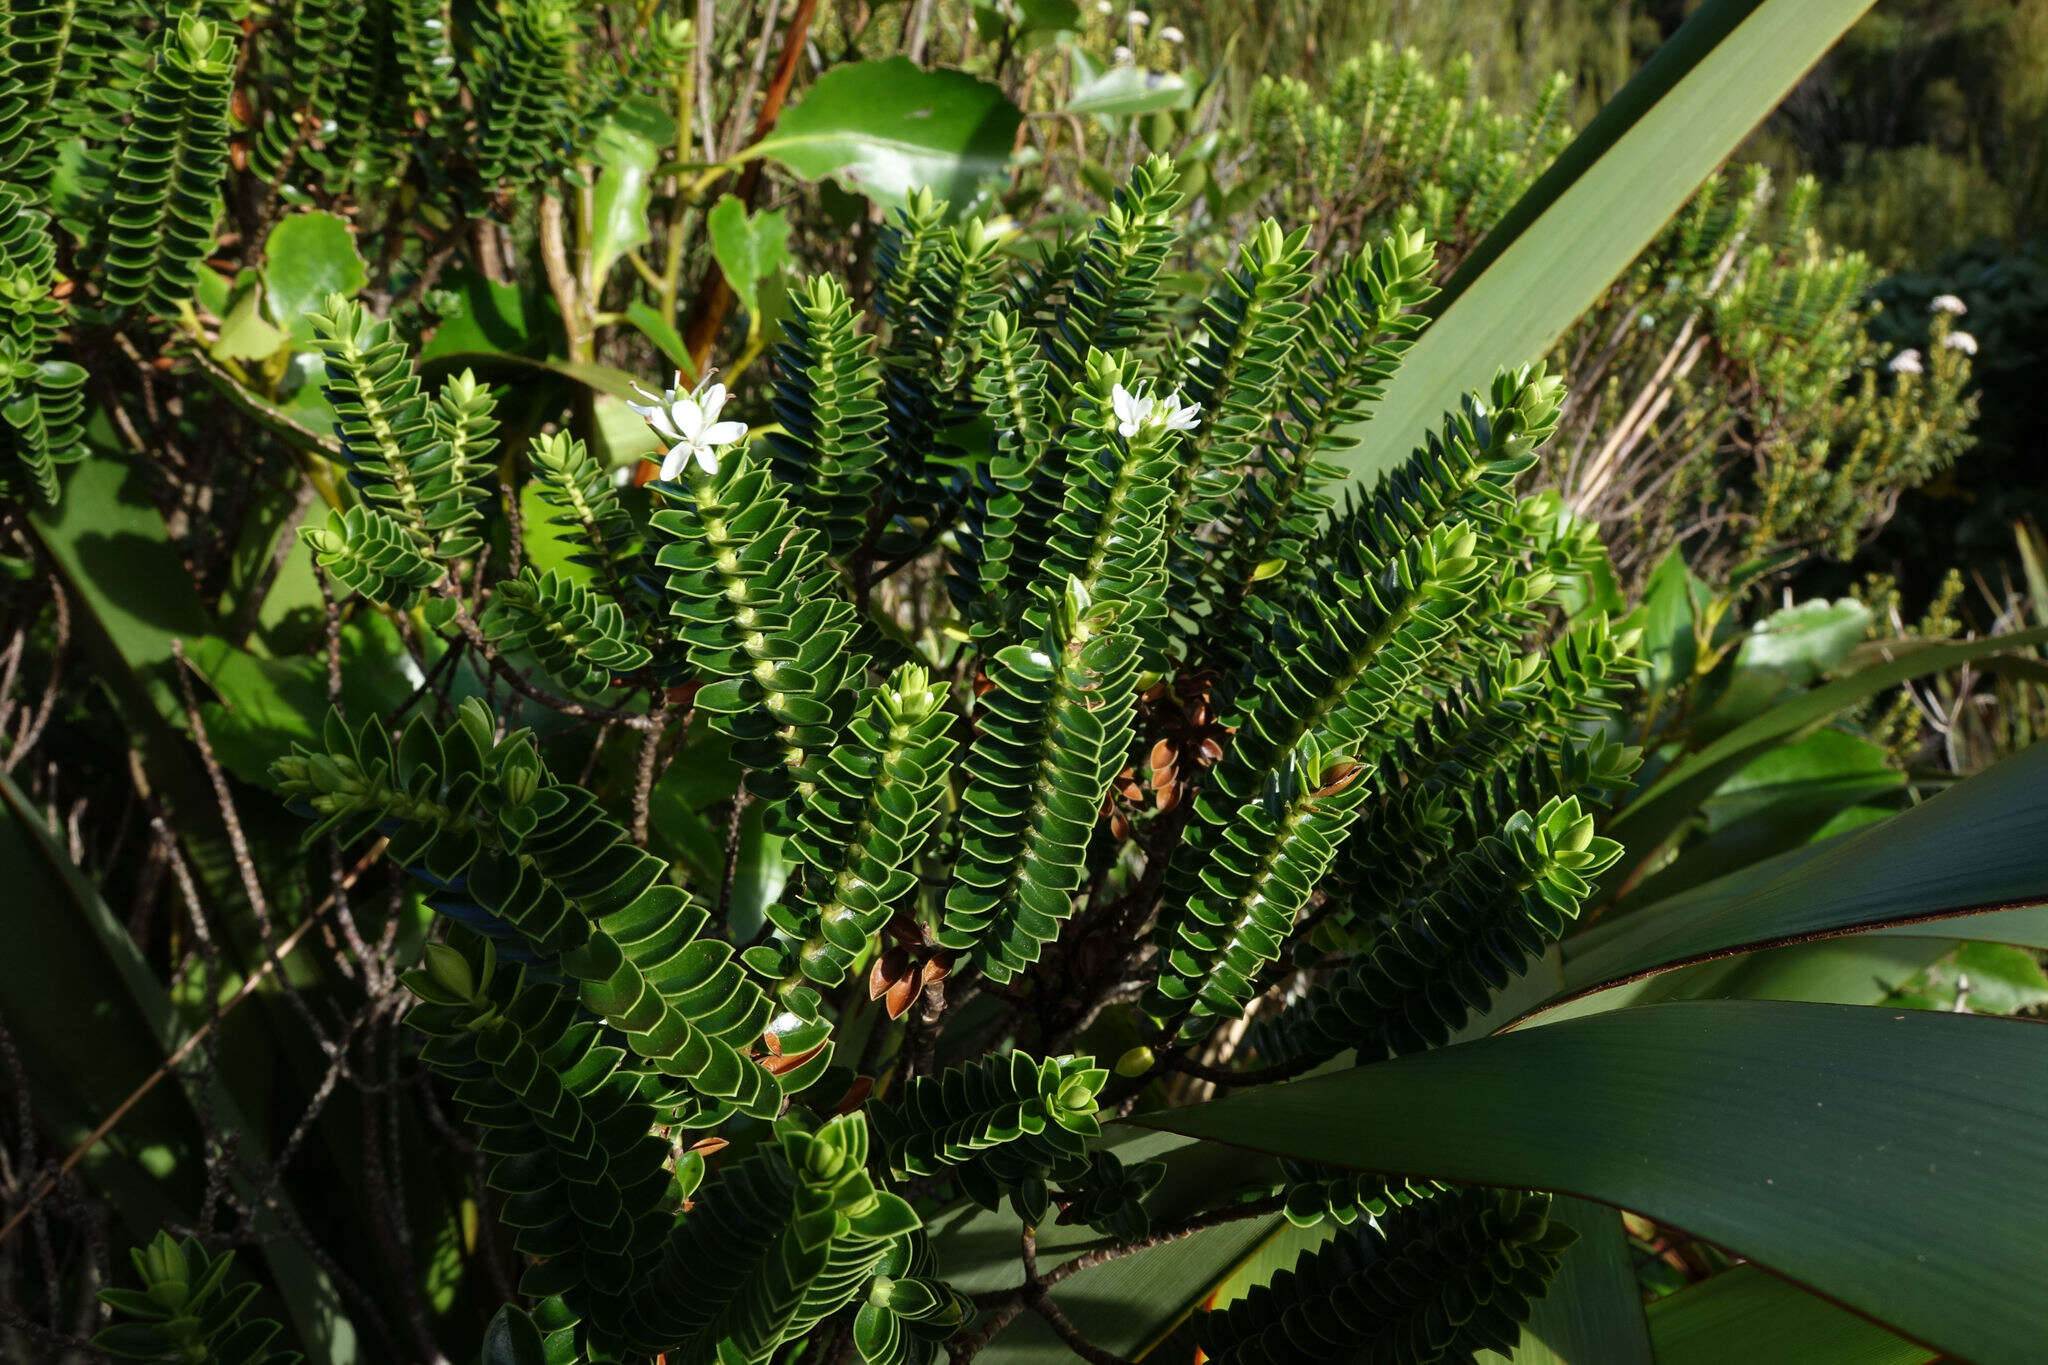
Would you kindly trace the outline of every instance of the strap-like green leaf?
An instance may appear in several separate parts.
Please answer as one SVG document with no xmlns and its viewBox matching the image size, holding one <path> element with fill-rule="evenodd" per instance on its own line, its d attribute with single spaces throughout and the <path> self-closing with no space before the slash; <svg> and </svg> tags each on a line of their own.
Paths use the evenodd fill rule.
<svg viewBox="0 0 2048 1365">
<path fill-rule="evenodd" d="M 2011 1252 L 2030 1243 L 2033 1208 L 2010 1193 L 2048 1161 L 2048 1032 L 2031 1023 L 1945 1013 L 1844 1006 L 1705 1001 L 1626 1010 L 1559 1023 L 1145 1117 L 1136 1121 L 1259 1151 L 1458 1181 L 1572 1192 L 1629 1208 L 1723 1245 L 1862 1313 L 1966 1360 L 2019 1363 L 2038 1354 L 2037 1305 L 2048 1292 L 2048 1263 Z"/>
</svg>

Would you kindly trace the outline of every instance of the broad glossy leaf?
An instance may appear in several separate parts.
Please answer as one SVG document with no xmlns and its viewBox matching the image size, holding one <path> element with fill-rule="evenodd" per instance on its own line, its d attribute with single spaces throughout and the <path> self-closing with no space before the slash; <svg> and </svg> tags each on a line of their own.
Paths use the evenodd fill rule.
<svg viewBox="0 0 2048 1365">
<path fill-rule="evenodd" d="M 590 154 L 598 169 L 592 192 L 589 278 L 599 292 L 620 256 L 650 240 L 647 218 L 653 174 L 664 148 L 674 141 L 674 121 L 650 99 L 632 99 L 604 120 L 593 138 Z"/>
<path fill-rule="evenodd" d="M 1864 638 L 1870 621 L 1869 607 L 1849 597 L 1833 602 L 1815 598 L 1786 607 L 1755 623 L 1739 645 L 1728 685 L 1694 729 L 1722 730 L 1749 718 L 1782 698 L 1786 692 L 1813 686 L 1833 671 Z"/>
<path fill-rule="evenodd" d="M 966 207 L 983 177 L 1001 174 L 1007 169 L 1022 114 L 996 87 L 957 70 L 923 71 L 905 57 L 837 65 L 819 78 L 801 100 L 781 116 L 774 131 L 746 154 L 772 158 L 805 179 L 834 178 L 844 187 L 891 206 L 901 204 L 912 188 L 929 187 L 958 211 Z"/>
<path fill-rule="evenodd" d="M 714 255 L 727 280 L 751 319 L 759 319 L 761 286 L 789 263 L 787 243 L 791 228 L 786 215 L 779 210 L 764 210 L 750 215 L 736 195 L 724 195 L 707 215 L 706 224 Z"/>
<path fill-rule="evenodd" d="M 689 373 L 691 369 L 686 346 L 672 319 L 665 318 L 651 306 L 640 300 L 634 300 L 628 304 L 624 312 L 625 319 L 658 346 L 679 371 Z"/>
<path fill-rule="evenodd" d="M 1368 484 L 1408 454 L 1412 442 L 1469 392 L 1483 391 L 1498 367 L 1537 361 L 1645 247 L 1706 177 L 1729 156 L 1804 74 L 1870 6 L 1872 0 L 1707 0 L 1571 144 L 1467 259 L 1434 305 L 1440 316 L 1407 354 L 1370 423 L 1343 433 L 1362 443 L 1333 457 Z"/>
<path fill-rule="evenodd" d="M 2048 1158 L 2048 1031 L 2033 1023 L 1945 1013 L 1822 1005 L 1711 1001 L 1663 1005 L 1562 1022 L 1134 1120 L 1260 1152 L 1455 1181 L 1565 1191 L 1637 1211 L 1718 1243 L 1917 1339 L 1985 1365 L 2038 1358 L 2038 1305 L 2048 1293 L 2048 1260 L 2014 1252 L 2035 1243 L 2035 1210 L 2011 1191 L 2029 1187 Z"/>
<path fill-rule="evenodd" d="M 1881 805 L 1905 786 L 1905 775 L 1892 766 L 1885 749 L 1840 729 L 1824 728 L 1788 743 L 1766 750 L 1721 787 L 1701 808 L 1704 830 L 1685 845 L 1674 860 L 1634 888 L 1619 906 L 1624 913 L 1634 904 L 1663 899 L 1818 838 L 1843 833 L 1892 813 Z"/>
<path fill-rule="evenodd" d="M 253 276 L 239 291 L 223 316 L 211 353 L 214 358 L 226 360 L 263 360 L 275 354 L 288 340 L 286 333 L 266 321 L 262 313 L 263 291 Z M 201 274 L 211 278 L 212 272 L 208 271 Z"/>
<path fill-rule="evenodd" d="M 1701 608 L 1713 594 L 1706 584 L 1690 571 L 1681 550 L 1673 548 L 1645 583 L 1641 602 L 1623 623 L 1642 632 L 1641 656 L 1648 662 L 1644 685 L 1654 695 L 1690 680 L 1694 673 L 1698 652 L 1696 624 Z"/>
<path fill-rule="evenodd" d="M 1769 1000 L 1869 1006 L 1884 1003 L 1958 946 L 1955 940 L 1887 934 L 1860 935 L 1818 943 L 1802 943 L 1703 962 L 1596 991 L 1529 1016 L 1523 1023 L 1547 1025 L 1557 1021 L 1636 1006 L 1683 1000 Z"/>
<path fill-rule="evenodd" d="M 262 274 L 265 301 L 271 321 L 304 344 L 314 339 L 309 314 L 318 310 L 328 294 L 337 292 L 351 297 L 362 288 L 368 276 L 348 225 L 334 214 L 317 211 L 298 214 L 280 221 L 265 241 Z"/>
<path fill-rule="evenodd" d="M 1674 830 L 1734 773 L 1787 735 L 1816 724 L 1898 683 L 2000 653 L 2048 643 L 2048 629 L 2039 629 L 1919 650 L 1810 690 L 1747 721 L 1665 771 L 1602 832 L 1624 844 L 1630 854 L 1621 866 L 1629 868 L 1654 855 Z"/>
<path fill-rule="evenodd" d="M 1917 806 L 1823 845 L 1799 849 L 1578 934 L 1565 944 L 1565 981 L 1574 993 L 1711 956 L 1911 921 L 1940 921 L 1943 937 L 1968 937 L 1972 927 L 1951 917 L 2048 904 L 2048 745 L 2034 746 Z"/>
<path fill-rule="evenodd" d="M 538 285 L 496 284 L 475 271 L 465 270 L 445 276 L 435 294 L 451 307 L 421 347 L 418 357 L 422 364 L 446 356 L 501 353 L 541 358 L 560 350 L 563 343 L 559 316 L 552 298 Z"/>
<path fill-rule="evenodd" d="M 1740 1266 L 1657 1300 L 1646 1311 L 1658 1365 L 1723 1365 L 1734 1360 L 1746 1365 L 1924 1365 L 1938 1354 L 1754 1266 Z"/>
<path fill-rule="evenodd" d="M 1061 112 L 1079 115 L 1126 116 L 1153 112 L 1162 109 L 1187 107 L 1193 98 L 1194 88 L 1178 73 L 1148 71 L 1135 66 L 1113 66 L 1078 84 Z"/>
</svg>

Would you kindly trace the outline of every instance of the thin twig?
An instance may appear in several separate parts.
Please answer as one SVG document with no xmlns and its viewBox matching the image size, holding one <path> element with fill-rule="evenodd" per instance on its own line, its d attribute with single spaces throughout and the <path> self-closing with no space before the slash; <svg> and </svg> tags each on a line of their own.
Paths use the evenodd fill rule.
<svg viewBox="0 0 2048 1365">
<path fill-rule="evenodd" d="M 33 1207 L 54 1189 L 61 1179 L 92 1151 L 162 1079 L 176 1069 L 234 1008 L 255 993 L 300 940 L 320 922 L 335 900 L 333 895 L 318 905 L 278 944 L 277 951 L 253 970 L 233 996 L 187 1038 L 147 1077 L 45 1178 L 35 1193 L 0 1228 L 0 1245 L 4 1243 Z M 380 838 L 357 862 L 342 881 L 342 890 L 351 885 L 381 857 L 388 841 Z"/>
</svg>

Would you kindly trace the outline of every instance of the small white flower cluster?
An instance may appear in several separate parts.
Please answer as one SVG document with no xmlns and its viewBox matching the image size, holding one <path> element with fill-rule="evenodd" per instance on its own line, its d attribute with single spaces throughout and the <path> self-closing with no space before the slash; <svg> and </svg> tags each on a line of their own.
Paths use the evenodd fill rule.
<svg viewBox="0 0 2048 1365">
<path fill-rule="evenodd" d="M 1916 349 L 1909 348 L 1896 353 L 1888 363 L 1887 368 L 1892 374 L 1917 375 L 1924 373 L 1923 355 Z"/>
<path fill-rule="evenodd" d="M 660 396 L 634 385 L 635 391 L 650 401 L 645 404 L 628 403 L 628 407 L 643 418 L 664 441 L 671 442 L 660 467 L 659 478 L 665 481 L 676 479 L 692 459 L 708 475 L 717 471 L 717 451 L 744 439 L 749 429 L 743 422 L 718 420 L 728 394 L 724 385 L 710 382 L 710 373 L 686 394 L 671 386 Z"/>
<path fill-rule="evenodd" d="M 1123 15 L 1123 26 L 1129 35 L 1127 42 L 1117 44 L 1112 50 L 1111 58 L 1114 65 L 1127 66 L 1135 64 L 1137 57 L 1136 50 L 1151 22 L 1151 16 L 1142 10 L 1130 9 Z M 1186 43 L 1186 36 L 1182 30 L 1172 25 L 1165 25 L 1157 30 L 1157 37 L 1168 46 L 1177 46 Z M 1096 12 L 1109 17 L 1115 9 L 1110 0 L 1097 0 Z"/>
<path fill-rule="evenodd" d="M 1119 383 L 1112 386 L 1111 401 L 1113 413 L 1117 419 L 1119 434 L 1128 440 L 1148 427 L 1163 431 L 1191 432 L 1197 428 L 1201 404 L 1183 404 L 1178 388 L 1161 400 L 1143 386 L 1134 394 Z"/>
<path fill-rule="evenodd" d="M 1963 301 L 1957 296 L 1951 293 L 1945 293 L 1934 297 L 1928 306 L 1931 312 L 1960 316 L 1968 311 Z"/>
<path fill-rule="evenodd" d="M 1960 351 L 1965 355 L 1974 357 L 1978 352 L 1978 342 L 1970 332 L 1955 330 L 1944 335 L 1941 339 L 1941 345 L 1949 349 Z"/>
</svg>

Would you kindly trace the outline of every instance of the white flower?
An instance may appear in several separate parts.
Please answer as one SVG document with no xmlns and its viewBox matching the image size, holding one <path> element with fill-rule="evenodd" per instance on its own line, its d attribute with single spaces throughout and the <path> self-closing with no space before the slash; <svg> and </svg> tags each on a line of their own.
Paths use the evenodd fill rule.
<svg viewBox="0 0 2048 1365">
<path fill-rule="evenodd" d="M 1975 356 L 1978 352 L 1978 342 L 1972 334 L 1965 331 L 1957 330 L 1948 333 L 1941 338 L 1941 344 L 1945 347 L 1959 351 L 1968 356 Z"/>
<path fill-rule="evenodd" d="M 1111 52 L 1113 63 L 1118 66 L 1130 66 L 1134 60 L 1134 54 L 1128 46 L 1118 45 Z"/>
<path fill-rule="evenodd" d="M 1125 18 L 1127 24 L 1134 28 L 1142 28 L 1149 24 L 1149 16 L 1145 12 L 1133 9 L 1127 12 Z"/>
<path fill-rule="evenodd" d="M 707 475 L 717 471 L 716 450 L 744 439 L 749 429 L 745 423 L 717 420 L 728 393 L 723 384 L 711 383 L 709 374 L 688 394 L 671 387 L 658 397 L 634 384 L 635 391 L 650 401 L 646 404 L 627 404 L 632 410 L 644 418 L 663 440 L 671 443 L 660 468 L 659 477 L 665 481 L 676 479 L 692 458 Z"/>
<path fill-rule="evenodd" d="M 1909 348 L 1901 351 L 1892 357 L 1887 367 L 1893 374 L 1903 374 L 1918 375 L 1924 372 L 1922 357 L 1918 350 Z"/>
<path fill-rule="evenodd" d="M 1931 312 L 1961 315 L 1968 311 L 1963 301 L 1957 295 L 1945 293 L 1935 297 L 1930 301 L 1929 308 Z"/>
<path fill-rule="evenodd" d="M 1168 44 L 1177 45 L 1184 43 L 1186 35 L 1176 26 L 1167 25 L 1160 30 L 1158 36 Z"/>
<path fill-rule="evenodd" d="M 1134 395 L 1118 383 L 1113 386 L 1111 397 L 1113 414 L 1118 420 L 1118 433 L 1128 439 L 1136 434 L 1156 404 L 1149 396 Z"/>
<path fill-rule="evenodd" d="M 1096 0 L 1096 13 L 1107 16 L 1113 12 L 1113 8 L 1112 0 Z"/>
<path fill-rule="evenodd" d="M 1193 432 L 1197 427 L 1201 405 L 1197 403 L 1183 404 L 1177 388 L 1161 402 L 1156 412 L 1167 431 Z"/>
<path fill-rule="evenodd" d="M 1112 386 L 1111 401 L 1113 415 L 1117 418 L 1119 434 L 1129 440 L 1148 426 L 1164 431 L 1193 431 L 1198 423 L 1201 404 L 1182 404 L 1178 388 L 1162 401 L 1143 389 L 1134 394 L 1119 383 Z"/>
</svg>

